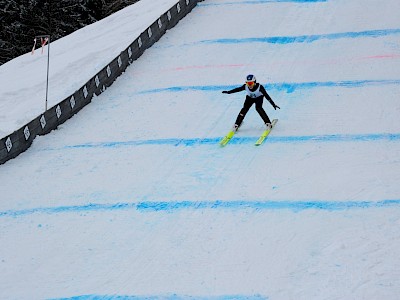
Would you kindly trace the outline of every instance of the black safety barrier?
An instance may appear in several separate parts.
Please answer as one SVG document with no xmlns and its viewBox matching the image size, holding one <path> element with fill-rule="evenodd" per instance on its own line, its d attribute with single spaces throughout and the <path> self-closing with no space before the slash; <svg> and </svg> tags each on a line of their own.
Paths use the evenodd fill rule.
<svg viewBox="0 0 400 300">
<path fill-rule="evenodd" d="M 162 15 L 152 24 L 130 45 L 98 73 L 73 94 L 52 107 L 36 118 L 16 131 L 0 140 L 0 164 L 4 164 L 7 161 L 17 156 L 29 148 L 36 136 L 46 134 L 53 130 L 70 118 L 85 106 L 90 103 L 94 95 L 99 95 L 112 85 L 116 78 L 122 74 L 128 66 L 142 55 L 144 51 L 150 47 L 161 38 L 167 30 L 172 28 L 196 6 L 198 2 L 204 0 L 179 0 L 175 5 Z"/>
</svg>

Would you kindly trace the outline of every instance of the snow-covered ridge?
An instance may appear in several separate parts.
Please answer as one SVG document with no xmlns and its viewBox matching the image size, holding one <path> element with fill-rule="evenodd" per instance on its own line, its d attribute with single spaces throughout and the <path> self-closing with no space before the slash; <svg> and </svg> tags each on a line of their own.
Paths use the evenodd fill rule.
<svg viewBox="0 0 400 300">
<path fill-rule="evenodd" d="M 0 164 L 26 150 L 32 142 L 36 135 L 48 133 L 73 115 L 89 102 L 94 94 L 98 95 L 106 89 L 125 69 L 128 65 L 138 58 L 141 54 L 164 34 L 167 29 L 172 27 L 196 5 L 197 0 L 163 0 L 155 6 L 153 1 L 142 0 L 107 18 L 83 28 L 51 44 L 49 93 L 48 102 L 44 101 L 46 76 L 40 76 L 42 72 L 38 72 L 45 63 L 47 67 L 47 55 L 33 54 L 26 54 L 7 63 L 0 68 L 0 81 L 8 83 L 1 89 L 0 100 L 0 106 L 3 116 L 0 115 L 0 134 L 4 136 L 0 143 Z M 43 107 L 48 108 L 45 113 Z"/>
</svg>

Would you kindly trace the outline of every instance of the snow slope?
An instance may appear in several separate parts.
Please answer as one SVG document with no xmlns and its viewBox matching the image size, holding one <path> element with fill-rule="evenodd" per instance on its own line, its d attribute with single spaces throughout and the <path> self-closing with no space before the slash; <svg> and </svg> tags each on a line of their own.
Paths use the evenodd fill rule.
<svg viewBox="0 0 400 300">
<path fill-rule="evenodd" d="M 108 64 L 124 50 L 152 23 L 175 4 L 176 0 L 142 0 L 90 26 L 85 27 L 63 38 L 52 43 L 50 47 L 49 91 L 48 100 L 48 107 L 52 107 L 71 95 L 77 90 L 95 74 Z M 45 108 L 47 68 L 47 50 L 42 52 L 41 47 L 37 48 L 33 56 L 30 52 L 1 66 L 0 71 L 0 137 L 4 137 L 23 126 L 44 112 Z M 32 35 L 32 47 L 34 37 Z"/>
<path fill-rule="evenodd" d="M 110 88 L 57 130 L 36 139 L 29 150 L 0 167 L 2 190 L 0 205 L 0 298 L 5 299 L 188 299 L 398 299 L 400 291 L 400 125 L 398 118 L 400 111 L 400 5 L 399 1 L 347 0 L 308 1 L 304 0 L 206 0 L 134 63 Z M 264 146 L 253 145 L 263 129 L 262 121 L 252 107 L 240 131 L 225 148 L 218 147 L 218 141 L 227 133 L 242 105 L 245 94 L 224 95 L 220 91 L 241 85 L 249 72 L 255 74 L 281 109 L 275 112 L 266 100 L 264 106 L 271 118 L 280 119 Z M 103 21 L 122 31 L 134 9 L 121 11 L 120 17 Z M 105 43 L 96 33 L 99 22 L 82 33 L 93 48 Z M 52 90 L 56 93 L 88 76 L 83 74 Z M 65 59 L 82 62 L 83 53 L 65 52 Z M 58 42 L 62 49 L 74 39 L 74 34 Z M 13 71 L 29 72 L 29 64 L 22 63 Z M 5 121 L 12 129 L 18 121 Z M 94 56 L 90 64 L 103 63 Z"/>
</svg>

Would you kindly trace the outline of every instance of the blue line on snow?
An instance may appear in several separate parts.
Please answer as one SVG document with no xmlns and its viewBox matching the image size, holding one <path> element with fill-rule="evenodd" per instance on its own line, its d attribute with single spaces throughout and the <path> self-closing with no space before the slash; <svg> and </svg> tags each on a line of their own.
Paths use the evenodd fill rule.
<svg viewBox="0 0 400 300">
<path fill-rule="evenodd" d="M 384 134 L 369 134 L 347 135 L 342 134 L 328 135 L 296 136 L 269 136 L 268 143 L 293 143 L 316 142 L 363 142 L 386 141 L 393 141 L 397 142 L 400 141 L 400 133 L 396 134 L 386 133 Z M 151 145 L 189 146 L 210 145 L 214 145 L 218 144 L 222 137 L 216 137 L 212 138 L 201 138 L 181 139 L 177 138 L 145 140 L 108 142 L 90 143 L 64 146 L 63 149 L 95 148 L 108 148 L 127 147 Z M 235 138 L 230 141 L 230 144 L 239 144 L 254 143 L 257 137 L 247 137 L 235 136 Z M 48 148 L 47 150 L 58 150 L 56 149 Z"/>
<path fill-rule="evenodd" d="M 230 44 L 253 43 L 260 43 L 281 44 L 304 43 L 309 43 L 321 40 L 353 39 L 358 38 L 374 38 L 392 35 L 396 35 L 400 34 L 400 29 L 381 29 L 377 30 L 371 30 L 356 32 L 348 32 L 325 34 L 290 36 L 260 37 L 252 38 L 239 38 L 241 39 L 230 38 L 207 40 L 199 41 L 187 45 L 206 44 Z"/>
<path fill-rule="evenodd" d="M 244 1 L 236 2 L 232 2 L 212 3 L 204 3 L 200 2 L 196 5 L 201 6 L 213 6 L 232 5 L 253 4 L 257 4 L 278 3 L 312 3 L 323 2 L 327 2 L 327 0 L 242 0 Z"/>
<path fill-rule="evenodd" d="M 366 201 L 315 201 L 311 200 L 307 201 L 222 201 L 218 200 L 214 201 L 157 201 L 159 202 L 148 201 L 133 203 L 99 204 L 91 204 L 85 205 L 38 208 L 34 208 L 22 210 L 14 210 L 0 211 L 0 217 L 18 217 L 35 214 L 52 214 L 71 213 L 75 212 L 80 213 L 84 212 L 107 211 L 130 210 L 135 210 L 141 212 L 171 212 L 185 210 L 206 210 L 204 209 L 231 211 L 246 210 L 254 210 L 258 211 L 265 210 L 291 210 L 296 212 L 311 209 L 330 211 L 337 211 L 351 209 L 384 208 L 387 207 L 400 207 L 400 199 L 398 200 Z"/>
<path fill-rule="evenodd" d="M 393 85 L 400 85 L 400 79 L 390 79 L 388 80 L 360 80 L 338 81 L 316 82 L 309 82 L 291 83 L 287 82 L 279 83 L 268 83 L 263 85 L 269 90 L 287 91 L 287 93 L 291 93 L 297 90 L 304 89 L 339 87 L 352 88 L 356 88 L 368 86 Z M 239 86 L 242 84 L 238 84 L 234 86 L 219 85 L 205 86 L 179 86 L 147 90 L 139 92 L 139 94 L 155 93 L 166 92 L 175 92 L 198 91 L 221 91 L 226 89 L 230 89 L 237 86 Z"/>
<path fill-rule="evenodd" d="M 227 300 L 231 299 L 244 300 L 266 300 L 269 298 L 259 295 L 248 296 L 240 295 L 230 295 L 201 297 L 197 296 L 184 296 L 174 294 L 174 295 L 149 296 L 140 296 L 106 295 L 87 295 L 77 296 L 69 298 L 55 298 L 51 300 L 155 300 L 159 299 L 166 300 L 191 300 L 195 299 L 202 300 Z"/>
</svg>

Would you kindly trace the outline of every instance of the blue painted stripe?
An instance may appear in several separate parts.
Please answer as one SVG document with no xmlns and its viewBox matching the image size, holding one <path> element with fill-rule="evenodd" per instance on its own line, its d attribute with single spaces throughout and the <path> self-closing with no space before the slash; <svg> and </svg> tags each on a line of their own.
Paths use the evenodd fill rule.
<svg viewBox="0 0 400 300">
<path fill-rule="evenodd" d="M 175 295 L 146 296 L 138 296 L 116 295 L 86 295 L 78 296 L 67 298 L 57 298 L 52 300 L 156 300 L 160 299 L 165 300 L 191 300 L 195 299 L 202 300 L 228 300 L 232 299 L 241 300 L 266 300 L 269 298 L 259 295 L 253 295 L 249 296 L 243 295 L 234 295 L 212 296 L 207 296 L 209 297 L 201 296 L 202 297 L 196 296 L 186 296 L 178 295 L 174 294 Z"/>
<path fill-rule="evenodd" d="M 334 87 L 357 88 L 372 86 L 391 85 L 400 85 L 400 79 L 389 79 L 387 80 L 359 80 L 337 81 L 315 82 L 294 82 L 270 83 L 264 84 L 265 88 L 269 90 L 273 90 L 282 91 L 289 93 L 291 93 L 297 90 L 304 90 L 318 88 L 330 88 Z M 234 88 L 241 85 L 241 83 L 234 86 L 230 85 L 220 85 L 198 86 L 179 86 L 162 88 L 147 90 L 139 92 L 139 94 L 157 93 L 164 92 L 176 92 L 199 91 L 220 91 Z"/>
<path fill-rule="evenodd" d="M 375 38 L 387 36 L 400 34 L 400 29 L 380 29 L 376 30 L 371 30 L 355 32 L 347 32 L 324 34 L 309 35 L 289 36 L 260 37 L 250 38 L 228 38 L 220 39 L 204 40 L 192 43 L 186 45 L 207 44 L 232 44 L 255 43 L 284 44 L 301 43 L 311 43 L 316 41 L 325 40 L 349 39 L 364 38 Z"/>
<path fill-rule="evenodd" d="M 211 3 L 206 3 L 200 2 L 196 5 L 201 6 L 214 6 L 233 5 L 254 4 L 258 4 L 279 3 L 310 3 L 327 2 L 327 0 L 242 0 L 244 1 L 231 2 L 227 2 L 217 3 L 219 2 Z"/>
<path fill-rule="evenodd" d="M 317 142 L 372 142 L 381 141 L 396 142 L 400 141 L 400 133 L 384 133 L 382 134 L 360 134 L 354 135 L 344 134 L 322 135 L 296 136 L 269 136 L 268 143 L 294 143 Z M 90 143 L 71 145 L 63 147 L 62 149 L 97 148 L 107 148 L 130 147 L 150 145 L 163 146 L 189 146 L 212 145 L 217 145 L 222 138 L 223 137 L 216 137 L 212 138 L 197 138 L 183 139 L 177 138 L 144 140 L 122 141 Z M 237 135 L 230 142 L 230 144 L 245 144 L 254 143 L 258 136 L 250 137 L 244 137 Z M 55 148 L 45 148 L 46 151 L 59 150 Z"/>
<path fill-rule="evenodd" d="M 118 203 L 116 204 L 92 204 L 72 206 L 47 207 L 32 208 L 30 209 L 16 210 L 0 211 L 0 217 L 18 217 L 27 215 L 38 214 L 52 214 L 71 213 L 75 213 L 97 211 L 109 211 L 122 210 L 135 209 L 138 204 L 132 203 Z"/>
<path fill-rule="evenodd" d="M 252 210 L 279 210 L 284 209 L 296 211 L 300 211 L 309 209 L 313 209 L 333 211 L 358 208 L 374 208 L 398 206 L 400 205 L 400 200 L 386 200 L 377 202 L 367 201 L 297 201 L 204 201 L 196 202 L 192 201 L 170 202 L 142 202 L 137 204 L 137 209 L 143 211 L 167 211 L 169 212 L 186 209 L 212 209 L 235 210 L 251 209 Z"/>
<path fill-rule="evenodd" d="M 148 201 L 133 203 L 99 204 L 92 204 L 71 206 L 49 207 L 43 207 L 20 210 L 14 210 L 0 211 L 0 217 L 19 217 L 36 214 L 51 214 L 74 213 L 83 213 L 101 211 L 108 211 L 135 210 L 141 212 L 172 212 L 186 210 L 204 210 L 208 209 L 213 210 L 233 211 L 242 210 L 253 210 L 257 211 L 268 210 L 290 210 L 295 212 L 312 209 L 328 211 L 337 211 L 351 209 L 383 208 L 388 207 L 400 207 L 400 200 L 364 201 L 319 201 L 315 200 L 293 201 L 245 201 L 241 200 L 235 201 L 222 201 L 218 200 L 212 201 L 191 201 Z"/>
</svg>

